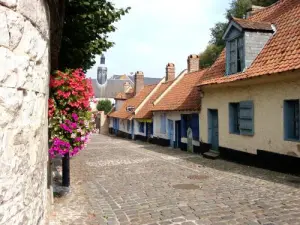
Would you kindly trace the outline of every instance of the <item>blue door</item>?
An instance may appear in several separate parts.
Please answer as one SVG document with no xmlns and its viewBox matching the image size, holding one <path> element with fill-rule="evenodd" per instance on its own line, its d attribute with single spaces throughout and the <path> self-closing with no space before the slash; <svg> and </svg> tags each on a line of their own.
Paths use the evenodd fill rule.
<svg viewBox="0 0 300 225">
<path fill-rule="evenodd" d="M 181 146 L 181 121 L 176 121 L 175 124 L 175 148 L 180 148 Z"/>
<path fill-rule="evenodd" d="M 218 118 L 218 110 L 215 110 L 209 109 L 208 114 L 208 119 L 209 127 L 208 125 L 209 142 L 210 142 L 212 146 L 212 150 L 217 151 L 218 151 L 219 143 Z"/>
<path fill-rule="evenodd" d="M 134 120 L 132 120 L 131 123 L 131 131 L 132 139 L 134 139 Z"/>
<path fill-rule="evenodd" d="M 173 147 L 174 147 L 174 140 L 173 142 L 174 130 L 173 122 L 172 120 L 168 120 L 168 135 L 170 142 L 170 146 Z"/>
</svg>

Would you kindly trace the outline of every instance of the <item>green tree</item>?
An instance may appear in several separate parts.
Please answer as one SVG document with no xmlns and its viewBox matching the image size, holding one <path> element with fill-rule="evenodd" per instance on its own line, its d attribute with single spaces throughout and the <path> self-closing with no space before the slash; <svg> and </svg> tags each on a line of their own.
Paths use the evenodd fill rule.
<svg viewBox="0 0 300 225">
<path fill-rule="evenodd" d="M 114 42 L 108 40 L 108 34 L 117 30 L 113 24 L 121 19 L 121 17 L 127 13 L 130 8 L 123 8 L 119 9 L 115 8 L 114 4 L 106 0 L 65 0 L 66 4 L 65 9 L 66 10 L 65 15 L 64 22 L 61 45 L 59 56 L 59 69 L 72 68 L 78 68 L 80 67 L 86 70 L 92 67 L 95 62 L 95 56 L 105 51 L 113 46 Z"/>
<path fill-rule="evenodd" d="M 96 108 L 97 108 L 98 111 L 104 111 L 105 113 L 106 114 L 111 111 L 112 107 L 111 101 L 109 100 L 100 100 L 97 104 Z"/>
<path fill-rule="evenodd" d="M 212 65 L 218 57 L 223 48 L 222 46 L 218 46 L 214 44 L 209 44 L 203 53 L 201 53 L 200 58 L 200 68 L 206 68 Z"/>
<path fill-rule="evenodd" d="M 211 39 L 209 42 L 209 44 L 204 52 L 200 53 L 200 66 L 203 68 L 209 67 L 213 64 L 220 54 L 225 46 L 225 42 L 222 38 L 225 31 L 228 23 L 223 23 L 219 22 L 212 28 L 211 29 Z M 251 6 L 253 3 L 253 5 L 264 6 L 268 6 L 278 1 L 279 0 L 232 0 L 229 9 L 227 9 L 225 15 L 228 20 L 230 20 L 231 16 L 237 17 L 238 18 L 242 18 L 246 15 L 247 11 Z"/>
</svg>

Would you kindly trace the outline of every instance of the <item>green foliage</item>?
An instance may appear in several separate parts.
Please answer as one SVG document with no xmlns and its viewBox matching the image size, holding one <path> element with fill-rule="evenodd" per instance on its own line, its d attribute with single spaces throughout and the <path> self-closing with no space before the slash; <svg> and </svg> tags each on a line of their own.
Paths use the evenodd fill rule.
<svg viewBox="0 0 300 225">
<path fill-rule="evenodd" d="M 214 44 L 209 44 L 206 49 L 201 55 L 200 58 L 201 56 L 200 64 L 200 68 L 206 68 L 212 65 L 218 57 L 221 52 L 223 48 L 223 46 L 218 46 Z"/>
<path fill-rule="evenodd" d="M 230 19 L 232 15 L 233 16 L 239 18 L 243 18 L 246 14 L 247 11 L 251 6 L 252 5 L 251 0 L 233 0 L 230 4 L 230 8 L 227 10 L 226 15 L 227 19 Z"/>
<path fill-rule="evenodd" d="M 100 100 L 97 104 L 96 108 L 97 108 L 98 111 L 104 111 L 105 113 L 106 114 L 111 111 L 112 107 L 111 101 L 109 100 Z"/>
<path fill-rule="evenodd" d="M 121 17 L 127 13 L 130 8 L 123 9 L 123 8 L 117 10 L 112 2 L 105 0 L 69 0 L 66 5 L 66 13 L 64 23 L 63 34 L 59 59 L 59 69 L 72 68 L 76 68 L 80 67 L 86 70 L 92 67 L 95 63 L 95 55 L 100 54 L 113 46 L 115 44 L 108 40 L 108 34 L 117 30 L 113 24 L 121 19 Z"/>
<path fill-rule="evenodd" d="M 200 66 L 203 68 L 210 67 L 215 61 L 218 57 L 222 50 L 225 46 L 225 42 L 222 38 L 225 31 L 228 23 L 223 23 L 219 22 L 212 28 L 211 29 L 211 41 L 210 39 L 209 44 L 207 47 L 204 52 L 200 53 Z M 226 10 L 226 11 L 225 15 L 228 20 L 233 16 L 239 18 L 243 18 L 246 14 L 247 10 L 251 7 L 252 3 L 253 5 L 264 6 L 268 6 L 278 1 L 279 0 L 233 0 L 230 4 L 230 8 Z"/>
</svg>

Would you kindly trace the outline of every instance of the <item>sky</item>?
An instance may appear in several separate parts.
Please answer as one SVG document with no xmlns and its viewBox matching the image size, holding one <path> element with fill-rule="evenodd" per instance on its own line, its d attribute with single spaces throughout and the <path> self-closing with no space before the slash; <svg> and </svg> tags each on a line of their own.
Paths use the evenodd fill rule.
<svg viewBox="0 0 300 225">
<path fill-rule="evenodd" d="M 187 57 L 191 54 L 198 54 L 205 49 L 210 39 L 210 29 L 217 22 L 225 21 L 225 9 L 228 9 L 230 0 L 127 0 L 111 0 L 117 8 L 130 6 L 131 10 L 116 23 L 117 31 L 110 34 L 109 39 L 116 44 L 105 53 L 106 61 L 106 65 L 108 68 L 108 78 L 115 74 L 129 74 L 138 71 L 143 71 L 145 76 L 152 77 L 161 78 L 165 76 L 165 68 L 168 62 L 175 63 L 176 76 L 183 70 L 187 68 Z M 86 72 L 88 77 L 96 78 L 97 74 L 97 68 L 100 63 L 100 56 L 97 56 L 95 66 Z"/>
</svg>

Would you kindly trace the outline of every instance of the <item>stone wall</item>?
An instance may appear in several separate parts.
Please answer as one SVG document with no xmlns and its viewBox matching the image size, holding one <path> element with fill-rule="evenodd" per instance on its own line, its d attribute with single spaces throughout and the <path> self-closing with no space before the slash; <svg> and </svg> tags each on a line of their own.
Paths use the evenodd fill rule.
<svg viewBox="0 0 300 225">
<path fill-rule="evenodd" d="M 273 34 L 272 33 L 256 32 L 245 32 L 245 65 L 246 67 L 250 67 L 252 63 L 264 47 Z"/>
<path fill-rule="evenodd" d="M 47 109 L 49 74 L 49 10 L 44 0 L 0 0 L 0 82 L 0 180 L 0 224 L 45 224 L 47 197 L 47 184 L 48 138 Z"/>
</svg>

